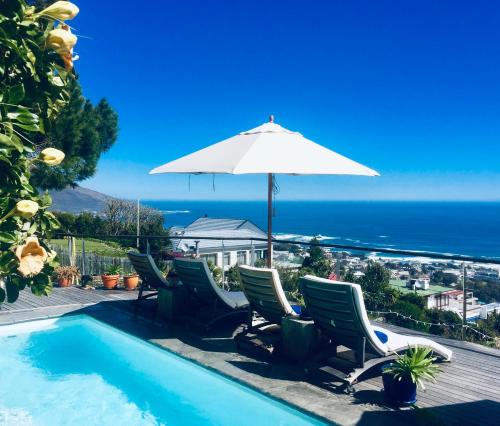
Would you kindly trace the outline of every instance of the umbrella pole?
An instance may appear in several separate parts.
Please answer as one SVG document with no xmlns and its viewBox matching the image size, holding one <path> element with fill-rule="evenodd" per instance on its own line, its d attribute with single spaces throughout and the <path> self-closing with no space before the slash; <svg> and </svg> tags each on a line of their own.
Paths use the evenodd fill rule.
<svg viewBox="0 0 500 426">
<path fill-rule="evenodd" d="M 270 268 L 272 267 L 272 203 L 273 181 L 273 174 L 269 172 L 268 177 L 268 222 L 267 231 L 268 235 L 267 250 L 267 267 Z"/>
</svg>

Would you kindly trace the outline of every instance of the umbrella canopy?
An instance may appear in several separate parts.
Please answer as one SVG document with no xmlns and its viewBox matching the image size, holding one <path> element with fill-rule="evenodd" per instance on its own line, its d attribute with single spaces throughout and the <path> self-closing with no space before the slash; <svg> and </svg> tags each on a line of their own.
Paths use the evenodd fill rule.
<svg viewBox="0 0 500 426">
<path fill-rule="evenodd" d="M 160 173 L 221 174 L 283 174 L 300 175 L 321 174 L 332 175 L 336 174 L 374 176 L 378 176 L 377 172 L 324 147 L 306 138 L 299 133 L 288 130 L 273 122 L 268 122 L 256 128 L 249 130 L 210 146 L 153 169 L 150 174 Z"/>
<path fill-rule="evenodd" d="M 151 170 L 149 174 L 164 173 L 212 174 L 268 174 L 268 249 L 267 264 L 271 267 L 272 249 L 272 198 L 273 174 L 308 175 L 348 175 L 379 176 L 376 171 L 326 148 L 306 138 L 297 132 L 291 131 L 275 123 L 272 115 L 269 122 L 257 127 L 165 164 Z"/>
</svg>

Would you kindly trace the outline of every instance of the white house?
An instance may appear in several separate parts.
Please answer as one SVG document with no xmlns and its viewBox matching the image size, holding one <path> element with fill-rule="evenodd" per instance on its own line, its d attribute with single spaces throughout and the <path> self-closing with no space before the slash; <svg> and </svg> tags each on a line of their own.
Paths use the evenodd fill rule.
<svg viewBox="0 0 500 426">
<path fill-rule="evenodd" d="M 487 304 L 481 306 L 479 315 L 481 319 L 487 319 L 488 316 L 493 313 L 498 314 L 500 313 L 500 303 L 496 302 L 495 302 Z"/>
<path fill-rule="evenodd" d="M 171 229 L 172 243 L 174 253 L 191 254 L 199 256 L 219 267 L 226 269 L 237 264 L 252 264 L 259 259 L 264 259 L 267 255 L 267 241 L 254 241 L 253 239 L 267 239 L 267 234 L 249 220 L 241 219 L 228 219 L 201 217 L 196 220 L 185 228 L 177 227 Z M 203 239 L 203 237 L 222 238 L 220 239 Z"/>
<path fill-rule="evenodd" d="M 430 286 L 430 279 L 427 277 L 419 277 L 421 278 L 409 279 L 407 280 L 406 287 L 414 290 L 417 289 L 428 290 Z"/>
</svg>

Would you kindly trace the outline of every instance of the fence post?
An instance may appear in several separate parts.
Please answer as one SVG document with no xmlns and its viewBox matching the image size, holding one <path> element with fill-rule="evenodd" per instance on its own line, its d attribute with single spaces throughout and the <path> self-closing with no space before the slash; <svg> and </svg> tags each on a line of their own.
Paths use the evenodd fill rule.
<svg viewBox="0 0 500 426">
<path fill-rule="evenodd" d="M 222 244 L 222 281 L 222 287 L 224 290 L 225 280 L 225 271 L 224 267 L 225 253 L 224 240 L 221 240 Z"/>
<path fill-rule="evenodd" d="M 139 237 L 140 233 L 140 201 L 141 200 L 137 199 L 137 207 L 136 234 L 137 236 L 136 241 L 136 245 L 137 249 L 139 249 L 140 241 Z"/>
<path fill-rule="evenodd" d="M 76 258 L 76 246 L 75 241 L 73 236 L 68 236 L 68 252 L 69 262 L 70 266 L 75 266 Z"/>
<path fill-rule="evenodd" d="M 86 275 L 86 258 L 85 241 L 83 237 L 82 236 L 82 275 Z"/>
<path fill-rule="evenodd" d="M 466 312 L 467 304 L 467 300 L 466 279 L 466 269 L 465 262 L 463 262 L 462 265 L 462 281 L 463 293 L 462 320 L 462 340 L 465 340 L 465 327 L 467 323 Z"/>
<path fill-rule="evenodd" d="M 341 253 L 337 252 L 335 254 L 335 274 L 337 278 L 335 278 L 339 281 L 342 281 L 341 276 L 341 269 L 340 265 L 341 259 Z"/>
</svg>

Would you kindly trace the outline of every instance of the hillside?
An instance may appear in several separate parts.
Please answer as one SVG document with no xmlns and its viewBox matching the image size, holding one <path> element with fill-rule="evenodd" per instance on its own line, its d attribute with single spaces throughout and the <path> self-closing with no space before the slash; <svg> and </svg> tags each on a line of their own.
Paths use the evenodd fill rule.
<svg viewBox="0 0 500 426">
<path fill-rule="evenodd" d="M 95 213 L 101 212 L 104 206 L 105 201 L 111 197 L 96 191 L 81 187 L 77 187 L 75 188 L 67 188 L 61 191 L 49 191 L 53 201 L 53 203 L 50 210 L 55 211 L 62 211 L 74 213 L 79 213 L 85 211 Z"/>
</svg>

